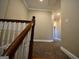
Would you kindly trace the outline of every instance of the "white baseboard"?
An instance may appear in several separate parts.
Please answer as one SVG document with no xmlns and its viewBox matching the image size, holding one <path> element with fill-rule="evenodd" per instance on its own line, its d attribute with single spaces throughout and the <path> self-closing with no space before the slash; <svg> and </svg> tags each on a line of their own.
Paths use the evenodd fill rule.
<svg viewBox="0 0 79 59">
<path fill-rule="evenodd" d="M 72 59 L 79 59 L 78 57 L 73 54 L 63 47 L 61 45 L 60 49 L 68 56 Z"/>
<path fill-rule="evenodd" d="M 49 40 L 41 39 L 34 39 L 34 42 L 53 42 L 53 40 Z"/>
</svg>

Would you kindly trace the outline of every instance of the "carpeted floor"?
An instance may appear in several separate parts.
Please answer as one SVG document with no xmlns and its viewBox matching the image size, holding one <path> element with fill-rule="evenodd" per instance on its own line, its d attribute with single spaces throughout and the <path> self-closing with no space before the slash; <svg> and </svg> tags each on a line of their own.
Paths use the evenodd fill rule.
<svg viewBox="0 0 79 59">
<path fill-rule="evenodd" d="M 70 59 L 68 56 L 63 53 L 60 49 L 60 45 L 56 43 L 50 42 L 52 43 L 48 43 L 44 42 L 46 43 L 42 42 L 44 43 L 40 42 L 34 42 L 33 51 L 33 59 Z"/>
</svg>

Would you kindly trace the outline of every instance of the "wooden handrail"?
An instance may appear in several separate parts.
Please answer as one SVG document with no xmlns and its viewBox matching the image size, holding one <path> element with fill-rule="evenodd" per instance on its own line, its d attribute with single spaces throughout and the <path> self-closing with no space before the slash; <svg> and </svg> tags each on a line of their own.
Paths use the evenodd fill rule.
<svg viewBox="0 0 79 59">
<path fill-rule="evenodd" d="M 3 54 L 3 56 L 9 56 L 10 59 L 12 58 L 12 57 L 15 53 L 18 48 L 21 44 L 25 37 L 28 33 L 32 26 L 32 23 L 29 23 L 26 27 L 18 36 L 17 38 L 16 36 L 16 38 L 12 43 L 5 51 Z"/>
<path fill-rule="evenodd" d="M 28 20 L 22 20 L 10 19 L 0 19 L 0 21 L 5 22 L 18 22 L 25 23 L 29 23 L 33 21 Z"/>
</svg>

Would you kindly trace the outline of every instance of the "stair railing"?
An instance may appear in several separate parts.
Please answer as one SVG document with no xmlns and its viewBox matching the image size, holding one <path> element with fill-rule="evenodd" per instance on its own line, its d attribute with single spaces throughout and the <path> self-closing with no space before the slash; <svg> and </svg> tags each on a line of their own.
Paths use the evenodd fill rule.
<svg viewBox="0 0 79 59">
<path fill-rule="evenodd" d="M 2 37 L 5 37 L 7 34 L 8 31 L 5 33 L 6 35 L 3 35 L 4 30 L 3 29 L 5 26 L 4 25 L 6 24 L 6 22 L 9 22 L 11 24 L 11 22 L 13 22 L 13 24 L 16 22 L 16 23 L 19 23 L 21 25 L 21 23 L 24 23 L 26 26 L 24 26 L 24 28 L 20 30 L 22 32 L 17 34 L 17 36 L 15 34 L 16 38 L 13 41 L 11 40 L 12 43 L 9 44 L 8 47 L 5 49 L 5 51 L 3 52 L 2 56 L 9 56 L 9 59 L 31 59 L 32 56 L 32 48 L 33 48 L 33 37 L 34 37 L 35 17 L 34 15 L 32 21 L 27 21 L 27 20 L 0 19 L 0 21 L 3 25 L 1 25 L 2 26 L 1 32 L 0 32 L 0 39 L 1 41 L 0 42 L 2 43 L 2 40 L 1 39 Z M 12 34 L 9 32 L 9 34 L 7 38 L 12 36 L 10 34 Z M 10 27 L 9 23 L 6 27 L 8 29 L 8 26 Z M 11 26 L 12 29 L 13 25 Z M 16 27 L 19 27 L 15 25 Z M 13 39 L 13 38 L 10 38 L 10 39 Z M 2 46 L 2 44 L 0 44 Z M 17 31 L 15 32 L 16 33 Z M 28 23 L 26 24 L 26 23 Z M 23 26 L 22 26 L 23 27 Z M 12 32 L 12 31 L 11 31 Z M 9 40 L 9 39 L 8 39 Z M 6 45 L 6 44 L 5 45 Z"/>
</svg>

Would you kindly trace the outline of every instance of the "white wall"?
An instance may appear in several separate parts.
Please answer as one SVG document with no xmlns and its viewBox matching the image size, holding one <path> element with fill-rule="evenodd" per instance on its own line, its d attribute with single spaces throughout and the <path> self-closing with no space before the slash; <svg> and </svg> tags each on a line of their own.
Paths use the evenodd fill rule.
<svg viewBox="0 0 79 59">
<path fill-rule="evenodd" d="M 44 39 L 42 40 L 46 39 L 44 40 L 51 39 L 52 35 L 52 31 L 53 31 L 52 27 L 52 23 L 51 20 L 52 22 L 51 17 L 51 12 L 45 11 L 35 11 L 37 10 L 33 11 L 35 10 L 30 10 L 29 13 L 29 18 L 31 19 L 32 16 L 35 16 L 36 18 L 35 32 L 35 37 L 33 38 L 38 39 Z"/>
<path fill-rule="evenodd" d="M 3 17 L 5 14 L 5 18 L 9 18 L 12 19 L 10 18 L 17 19 L 27 19 L 28 17 L 28 11 L 23 2 L 23 0 L 0 0 L 1 1 L 0 4 L 1 2 L 0 6 L 0 10 L 1 14 L 0 17 Z"/>
<path fill-rule="evenodd" d="M 62 30 L 61 28 L 62 32 L 62 42 L 61 40 L 62 45 L 72 53 L 79 57 L 79 0 L 61 0 L 61 9 L 62 15 L 61 22 L 61 26 Z"/>
<path fill-rule="evenodd" d="M 20 19 L 24 19 L 28 18 L 28 12 L 23 3 L 22 0 L 9 0 L 9 4 L 7 12 L 6 18 L 11 18 Z"/>
<path fill-rule="evenodd" d="M 0 0 L 0 18 L 5 18 L 6 11 L 8 4 L 8 0 Z"/>
</svg>

